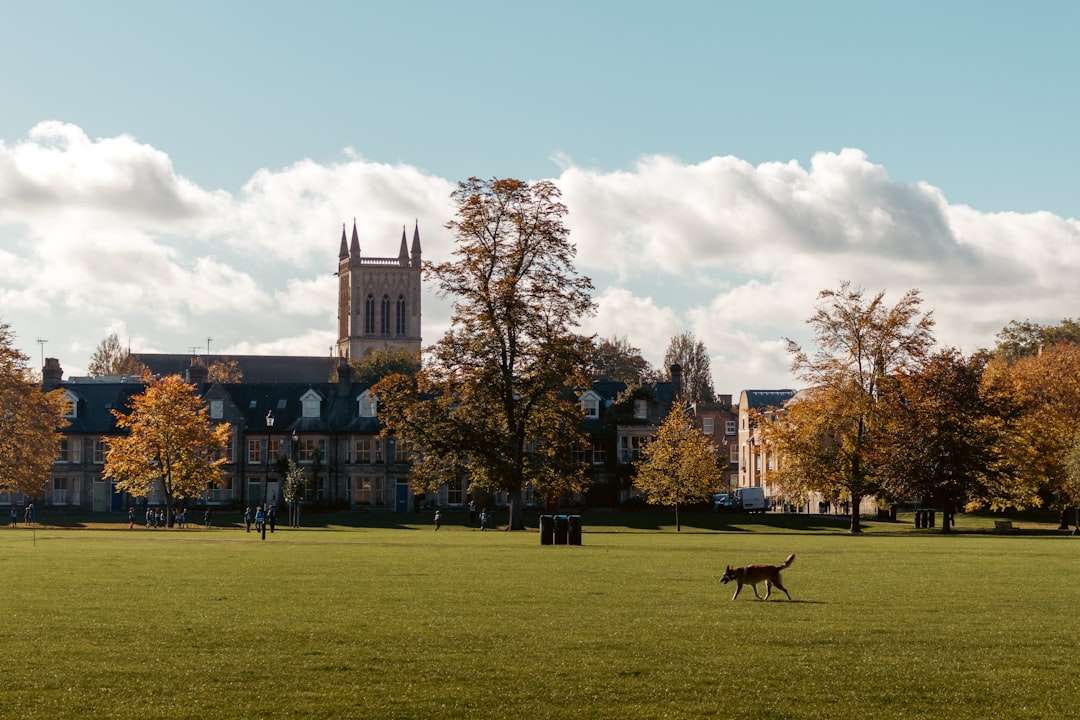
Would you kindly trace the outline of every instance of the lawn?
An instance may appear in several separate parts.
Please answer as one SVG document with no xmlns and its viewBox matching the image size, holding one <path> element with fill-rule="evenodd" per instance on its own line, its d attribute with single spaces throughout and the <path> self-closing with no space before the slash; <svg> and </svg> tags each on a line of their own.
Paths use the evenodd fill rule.
<svg viewBox="0 0 1080 720">
<path fill-rule="evenodd" d="M 237 529 L 154 531 L 91 523 L 37 531 L 0 529 L 0 718 L 520 718 L 959 718 L 1072 716 L 1080 699 L 1080 618 L 1080 539 L 1047 535 L 928 535 L 885 523 L 854 539 L 828 521 L 791 523 L 689 515 L 684 533 L 668 532 L 666 515 L 588 515 L 583 548 L 539 547 L 534 533 L 480 532 L 454 525 L 439 531 L 384 515 L 381 527 L 344 527 L 328 517 L 315 529 L 280 531 L 265 543 Z M 796 601 L 756 602 L 748 588 L 736 603 L 717 581 L 726 563 L 779 562 L 791 551 L 798 557 L 784 578 Z M 962 528 L 983 524 L 965 517 Z"/>
</svg>

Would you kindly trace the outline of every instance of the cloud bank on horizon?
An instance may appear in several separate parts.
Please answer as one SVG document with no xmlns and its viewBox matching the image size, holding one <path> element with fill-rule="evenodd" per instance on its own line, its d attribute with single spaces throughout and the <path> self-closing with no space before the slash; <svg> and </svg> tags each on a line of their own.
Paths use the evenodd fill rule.
<svg viewBox="0 0 1080 720">
<path fill-rule="evenodd" d="M 726 155 L 691 164 L 663 156 L 643 157 L 631 170 L 590 170 L 567 160 L 555 180 L 563 192 L 580 271 L 596 278 L 598 311 L 583 327 L 603 335 L 626 335 L 656 364 L 673 332 L 692 328 L 709 346 L 718 392 L 791 384 L 783 337 L 801 338 L 817 292 L 847 279 L 870 290 L 886 289 L 892 297 L 918 286 L 938 319 L 938 341 L 970 350 L 991 343 L 995 332 L 1011 319 L 1057 320 L 1080 308 L 1080 221 L 1047 213 L 990 213 L 948 202 L 943 191 L 927 183 L 900 184 L 857 149 L 816 153 L 806 168 L 796 161 L 753 164 Z M 50 336 L 49 354 L 60 356 L 67 372 L 80 372 L 96 342 L 110 329 L 131 335 L 133 349 L 181 352 L 213 335 L 218 352 L 323 354 L 335 340 L 336 284 L 333 276 L 341 221 L 357 218 L 364 254 L 395 255 L 401 224 L 419 217 L 427 260 L 449 257 L 452 239 L 442 226 L 453 212 L 449 198 L 454 182 L 409 165 L 372 162 L 348 149 L 340 162 L 323 164 L 304 159 L 281 169 L 258 169 L 237 193 L 205 188 L 178 173 L 169 154 L 126 135 L 93 139 L 75 125 L 47 120 L 13 143 L 0 140 L 0 318 L 12 324 L 28 353 L 36 336 Z M 450 303 L 426 287 L 423 336 L 431 342 L 446 328 Z"/>
</svg>

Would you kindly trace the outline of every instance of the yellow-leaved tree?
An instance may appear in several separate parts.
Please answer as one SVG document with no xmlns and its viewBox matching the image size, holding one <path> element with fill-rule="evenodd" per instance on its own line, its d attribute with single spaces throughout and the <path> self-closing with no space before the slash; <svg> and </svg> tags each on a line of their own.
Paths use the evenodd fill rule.
<svg viewBox="0 0 1080 720">
<path fill-rule="evenodd" d="M 62 391 L 45 392 L 32 380 L 27 356 L 14 347 L 14 334 L 8 324 L 0 323 L 0 492 L 23 493 L 33 497 L 41 493 L 59 451 L 60 435 L 57 431 L 66 424 L 63 415 L 64 397 Z"/>
<path fill-rule="evenodd" d="M 647 444 L 635 465 L 636 469 L 635 485 L 651 504 L 674 507 L 676 531 L 681 531 L 679 505 L 707 500 L 721 485 L 716 458 L 716 449 L 706 435 L 693 424 L 689 406 L 684 400 L 675 402 L 659 429 L 656 438 Z"/>
<path fill-rule="evenodd" d="M 131 398 L 131 412 L 127 414 L 114 410 L 118 428 L 128 431 L 125 436 L 108 439 L 104 475 L 115 481 L 117 490 L 139 497 L 147 497 L 156 485 L 162 491 L 170 515 L 175 501 L 198 496 L 221 481 L 220 466 L 225 463 L 231 428 L 228 423 L 211 424 L 205 404 L 194 386 L 185 382 L 176 374 L 159 379 L 151 380 L 145 391 Z"/>
</svg>

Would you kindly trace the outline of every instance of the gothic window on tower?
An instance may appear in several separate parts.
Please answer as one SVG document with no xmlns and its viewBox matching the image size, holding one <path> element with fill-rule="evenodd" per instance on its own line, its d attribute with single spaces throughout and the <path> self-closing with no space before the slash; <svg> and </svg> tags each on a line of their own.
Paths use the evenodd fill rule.
<svg viewBox="0 0 1080 720">
<path fill-rule="evenodd" d="M 375 305 L 373 295 L 369 294 L 366 299 L 364 311 L 364 330 L 365 334 L 374 334 L 375 328 Z"/>
<path fill-rule="evenodd" d="M 406 303 L 404 295 L 399 295 L 396 308 L 396 334 L 399 336 L 403 336 L 407 334 Z"/>
<path fill-rule="evenodd" d="M 382 299 L 381 306 L 380 329 L 380 333 L 385 336 L 390 334 L 390 301 L 388 295 L 384 295 Z"/>
</svg>

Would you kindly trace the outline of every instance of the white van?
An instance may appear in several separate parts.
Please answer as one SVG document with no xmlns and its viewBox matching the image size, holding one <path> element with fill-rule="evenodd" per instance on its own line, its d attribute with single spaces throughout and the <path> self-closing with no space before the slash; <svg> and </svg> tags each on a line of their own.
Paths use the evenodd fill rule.
<svg viewBox="0 0 1080 720">
<path fill-rule="evenodd" d="M 738 505 L 744 512 L 756 512 L 765 513 L 767 506 L 763 489 L 760 487 L 749 487 L 745 488 L 738 488 L 735 492 Z"/>
</svg>

